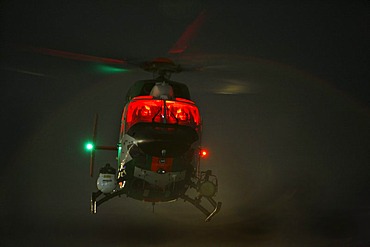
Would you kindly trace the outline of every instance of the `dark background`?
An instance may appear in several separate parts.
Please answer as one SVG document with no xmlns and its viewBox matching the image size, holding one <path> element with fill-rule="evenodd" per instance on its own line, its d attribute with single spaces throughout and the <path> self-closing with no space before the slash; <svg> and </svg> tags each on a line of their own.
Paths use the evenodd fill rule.
<svg viewBox="0 0 370 247">
<path fill-rule="evenodd" d="M 1 1 L 1 147 L 2 157 L 0 187 L 1 246 L 189 246 L 362 246 L 369 246 L 370 219 L 369 180 L 370 148 L 369 71 L 369 1 L 166 1 Z M 107 64 L 84 60 L 81 54 L 129 61 L 135 63 L 161 56 L 169 56 L 182 63 L 200 68 L 197 72 L 185 72 L 172 77 L 189 85 L 194 100 L 200 108 L 204 122 L 203 144 L 209 148 L 210 157 L 202 163 L 204 169 L 211 169 L 218 175 L 220 187 L 217 199 L 223 202 L 222 211 L 209 223 L 203 223 L 203 215 L 189 204 L 179 202 L 157 205 L 153 215 L 151 205 L 124 197 L 115 199 L 100 207 L 97 215 L 89 215 L 90 192 L 95 189 L 95 180 L 88 176 L 89 155 L 83 150 L 83 143 L 91 137 L 93 115 L 100 113 L 98 143 L 116 145 L 125 92 L 134 81 L 152 77 L 133 65 L 124 66 L 125 71 L 103 69 Z M 190 26 L 194 32 L 189 36 L 184 53 L 175 55 L 167 53 Z M 77 59 L 65 58 L 45 54 L 45 48 L 74 53 Z M 99 153 L 96 162 L 100 166 L 107 162 L 115 163 L 115 153 Z M 201 25 L 195 27 L 191 24 L 203 10 L 204 16 Z"/>
</svg>

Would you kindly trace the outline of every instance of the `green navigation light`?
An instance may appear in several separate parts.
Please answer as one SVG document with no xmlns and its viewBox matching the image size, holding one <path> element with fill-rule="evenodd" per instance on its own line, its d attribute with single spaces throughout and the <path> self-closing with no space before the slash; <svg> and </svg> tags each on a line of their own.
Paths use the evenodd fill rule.
<svg viewBox="0 0 370 247">
<path fill-rule="evenodd" d="M 94 149 L 94 145 L 91 143 L 87 143 L 85 147 L 87 151 L 90 151 Z"/>
</svg>

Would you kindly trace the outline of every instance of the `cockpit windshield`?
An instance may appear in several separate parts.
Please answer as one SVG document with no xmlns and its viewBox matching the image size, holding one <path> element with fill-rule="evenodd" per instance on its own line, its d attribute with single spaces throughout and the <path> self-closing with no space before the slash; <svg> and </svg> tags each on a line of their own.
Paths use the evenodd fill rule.
<svg viewBox="0 0 370 247">
<path fill-rule="evenodd" d="M 129 128 L 139 122 L 149 122 L 165 124 L 176 124 L 191 127 L 195 129 L 201 124 L 201 119 L 198 108 L 192 101 L 185 99 L 179 98 L 175 98 L 175 100 L 163 100 L 155 99 L 151 96 L 140 96 L 134 98 L 126 107 L 125 111 L 126 123 L 126 130 L 131 129 Z"/>
</svg>

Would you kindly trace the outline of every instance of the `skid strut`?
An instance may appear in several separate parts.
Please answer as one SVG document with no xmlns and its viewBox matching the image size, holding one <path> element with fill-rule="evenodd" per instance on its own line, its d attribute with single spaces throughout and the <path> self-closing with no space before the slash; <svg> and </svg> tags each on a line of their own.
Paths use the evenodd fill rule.
<svg viewBox="0 0 370 247">
<path fill-rule="evenodd" d="M 213 198 L 207 197 L 206 198 L 212 205 L 215 208 L 210 212 L 200 204 L 201 202 L 201 196 L 193 199 L 186 195 L 182 195 L 181 198 L 185 200 L 183 201 L 187 201 L 194 205 L 197 208 L 203 213 L 207 216 L 206 217 L 205 221 L 208 222 L 212 219 L 214 215 L 215 215 L 220 211 L 222 204 L 221 202 L 216 202 Z"/>
<path fill-rule="evenodd" d="M 218 184 L 217 177 L 213 175 L 211 169 L 201 173 L 196 183 L 192 183 L 190 186 L 196 190 L 199 194 L 196 198 L 192 198 L 185 194 L 180 197 L 185 200 L 183 201 L 188 201 L 206 215 L 206 222 L 210 221 L 214 215 L 215 215 L 220 211 L 222 204 L 221 202 L 216 202 L 213 198 L 218 190 Z M 202 198 L 207 199 L 214 209 L 210 211 L 205 208 L 205 207 L 201 205 Z"/>
<path fill-rule="evenodd" d="M 103 197 L 98 200 L 98 197 L 104 193 L 100 192 L 102 191 L 92 192 L 91 197 L 91 212 L 92 214 L 96 214 L 97 212 L 97 207 L 103 203 L 117 196 L 128 193 L 127 192 L 127 191 L 123 189 L 112 192 L 113 193 L 108 194 L 104 194 L 104 197 Z"/>
</svg>

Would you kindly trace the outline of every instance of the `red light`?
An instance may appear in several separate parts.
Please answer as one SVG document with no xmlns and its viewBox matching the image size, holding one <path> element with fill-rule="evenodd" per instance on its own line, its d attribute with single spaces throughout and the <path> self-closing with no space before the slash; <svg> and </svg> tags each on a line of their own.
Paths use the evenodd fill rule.
<svg viewBox="0 0 370 247">
<path fill-rule="evenodd" d="M 209 153 L 205 150 L 204 149 L 200 150 L 200 156 L 201 158 L 205 158 L 208 154 Z"/>
</svg>

